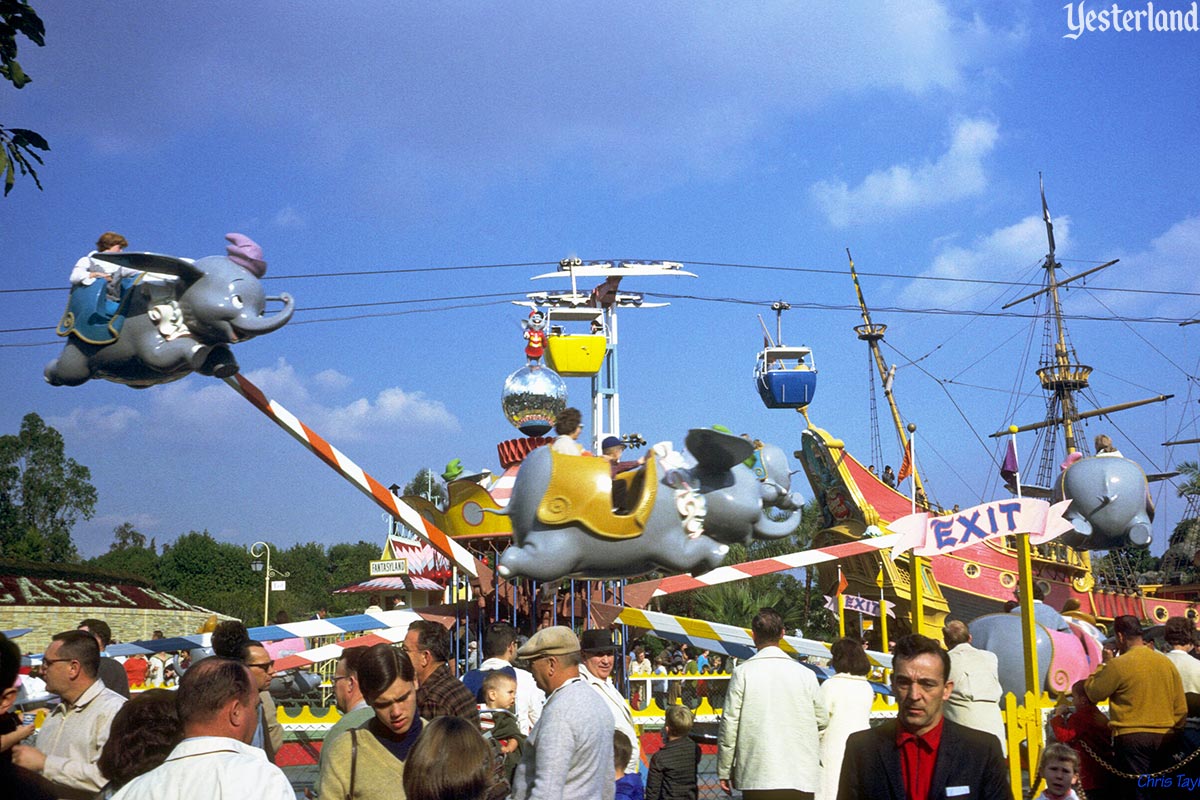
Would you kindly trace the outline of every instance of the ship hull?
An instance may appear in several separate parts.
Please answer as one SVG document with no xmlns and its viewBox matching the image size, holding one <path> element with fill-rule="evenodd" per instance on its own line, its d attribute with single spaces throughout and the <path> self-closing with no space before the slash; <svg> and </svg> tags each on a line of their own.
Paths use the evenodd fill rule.
<svg viewBox="0 0 1200 800">
<path fill-rule="evenodd" d="M 883 483 L 845 450 L 844 444 L 819 428 L 810 427 L 803 433 L 801 449 L 796 453 L 807 475 L 823 517 L 823 529 L 813 541 L 819 547 L 887 533 L 887 524 L 911 512 L 911 500 Z M 978 543 L 948 554 L 928 558 L 925 572 L 926 620 L 924 634 L 940 637 L 940 628 L 949 617 L 969 621 L 983 615 L 1003 611 L 1005 602 L 1015 599 L 1019 565 L 1013 544 L 1001 539 Z M 1128 613 L 1160 624 L 1172 616 L 1195 615 L 1196 603 L 1098 586 L 1090 566 L 1090 555 L 1053 542 L 1035 549 L 1033 560 L 1034 577 L 1046 592 L 1045 602 L 1062 610 L 1069 600 L 1078 602 L 1078 615 L 1103 622 Z M 907 556 L 893 562 L 886 552 L 856 556 L 840 564 L 851 593 L 874 598 L 882 594 L 895 605 L 901 630 L 909 613 L 909 568 Z M 823 586 L 837 582 L 838 563 L 819 566 Z"/>
</svg>

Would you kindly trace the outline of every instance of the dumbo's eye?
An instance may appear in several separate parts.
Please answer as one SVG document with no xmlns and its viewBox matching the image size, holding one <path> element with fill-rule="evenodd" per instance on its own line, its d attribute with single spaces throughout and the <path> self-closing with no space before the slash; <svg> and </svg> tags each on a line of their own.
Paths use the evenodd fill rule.
<svg viewBox="0 0 1200 800">
<path fill-rule="evenodd" d="M 238 309 L 242 309 L 244 305 L 242 298 L 238 295 L 233 295 L 231 298 L 231 303 L 234 307 Z"/>
</svg>

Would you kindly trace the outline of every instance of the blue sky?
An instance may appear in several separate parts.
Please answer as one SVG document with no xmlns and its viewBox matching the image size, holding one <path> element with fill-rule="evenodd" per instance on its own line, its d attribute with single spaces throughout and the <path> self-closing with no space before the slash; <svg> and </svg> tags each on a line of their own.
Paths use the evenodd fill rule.
<svg viewBox="0 0 1200 800">
<path fill-rule="evenodd" d="M 72 3 L 36 2 L 48 30 L 45 49 L 21 43 L 21 62 L 34 81 L 20 92 L 0 87 L 5 125 L 34 128 L 51 140 L 40 193 L 26 180 L 0 203 L 0 257 L 8 288 L 64 287 L 56 291 L 0 294 L 6 330 L 54 326 L 63 308 L 68 270 L 105 229 L 121 231 L 135 248 L 195 258 L 221 252 L 226 231 L 242 231 L 264 246 L 271 292 L 290 291 L 301 309 L 286 329 L 235 349 L 249 377 L 387 485 L 459 457 L 469 466 L 497 468 L 495 444 L 516 434 L 499 412 L 500 384 L 521 363 L 520 310 L 498 299 L 443 300 L 466 295 L 519 295 L 545 287 L 537 266 L 315 278 L 309 274 L 620 258 L 682 260 L 699 278 L 629 280 L 622 289 L 744 302 L 674 298 L 670 307 L 621 314 L 621 387 L 624 431 L 680 442 L 688 426 L 721 423 L 795 449 L 802 423 L 797 414 L 761 408 L 750 372 L 762 337 L 756 317 L 775 299 L 823 305 L 787 314 L 784 340 L 813 346 L 821 378 L 811 417 L 869 459 L 866 352 L 850 330 L 858 321 L 843 251 L 851 247 L 870 303 L 883 311 L 904 414 L 919 425 L 919 459 L 935 499 L 964 506 L 996 497 L 995 442 L 975 437 L 1042 416 L 1025 350 L 1043 335 L 1024 318 L 932 314 L 929 309 L 995 313 L 1020 287 L 916 279 L 921 276 L 1036 282 L 1046 249 L 1036 177 L 1043 170 L 1061 258 L 1069 274 L 1115 257 L 1122 263 L 1066 295 L 1070 312 L 1100 317 L 1070 327 L 1100 405 L 1169 392 L 1176 400 L 1087 426 L 1086 435 L 1108 431 L 1152 472 L 1197 455 L 1195 446 L 1167 452 L 1158 443 L 1196 432 L 1197 326 L 1121 322 L 1126 318 L 1200 317 L 1200 178 L 1195 165 L 1200 33 L 1093 32 L 1071 41 L 1061 3 L 706 4 L 258 3 Z M 85 556 L 106 550 L 114 526 L 128 520 L 161 543 L 196 528 L 236 543 L 381 540 L 385 528 L 375 507 L 219 382 L 197 376 L 146 392 L 97 381 L 72 389 L 46 386 L 41 367 L 59 351 L 50 330 L 0 332 L 0 432 L 15 433 L 24 414 L 35 410 L 63 432 L 69 454 L 91 468 L 100 496 L 96 517 L 74 531 Z M 1156 529 L 1156 552 L 1183 509 L 1164 485 Z M 322 310 L 314 307 L 399 300 L 410 305 Z M 568 380 L 573 404 L 587 404 L 588 381 Z M 884 429 L 885 460 L 899 465 L 898 445 Z M 1094 292 L 1095 287 L 1158 290 L 1166 293 Z M 709 264 L 769 265 L 794 271 L 767 271 Z"/>
</svg>

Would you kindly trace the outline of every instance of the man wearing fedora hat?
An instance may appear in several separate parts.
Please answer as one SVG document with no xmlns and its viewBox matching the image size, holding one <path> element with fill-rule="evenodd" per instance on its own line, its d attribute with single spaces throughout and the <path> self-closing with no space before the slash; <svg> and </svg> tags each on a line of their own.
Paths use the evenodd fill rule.
<svg viewBox="0 0 1200 800">
<path fill-rule="evenodd" d="M 639 745 L 628 703 L 612 682 L 611 677 L 615 664 L 616 645 L 609 630 L 592 629 L 584 631 L 581 639 L 582 663 L 580 673 L 586 682 L 603 698 L 613 717 L 615 728 L 629 738 L 633 751 L 625 770 L 626 774 L 639 772 Z"/>
<path fill-rule="evenodd" d="M 613 727 L 605 704 L 580 675 L 580 642 L 572 630 L 563 626 L 553 626 L 538 631 L 518 652 L 518 657 L 526 661 L 538 685 L 548 696 L 541 715 L 526 741 L 522 758 L 513 778 L 512 800 L 542 800 L 546 798 L 597 798 L 613 800 L 615 789 L 612 771 Z"/>
</svg>

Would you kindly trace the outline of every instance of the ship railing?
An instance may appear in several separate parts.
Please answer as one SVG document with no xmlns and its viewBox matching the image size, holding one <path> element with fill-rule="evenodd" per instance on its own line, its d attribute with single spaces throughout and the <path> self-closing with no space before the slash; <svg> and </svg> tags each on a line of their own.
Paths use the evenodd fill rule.
<svg viewBox="0 0 1200 800">
<path fill-rule="evenodd" d="M 1069 567 L 1073 569 L 1086 570 L 1088 566 L 1080 552 L 1058 542 L 1047 542 L 1049 543 L 1034 546 L 1031 551 L 1033 559 L 1040 562 Z M 1008 536 L 1003 539 L 1003 548 L 1015 555 L 1016 551 L 1016 537 Z"/>
</svg>

